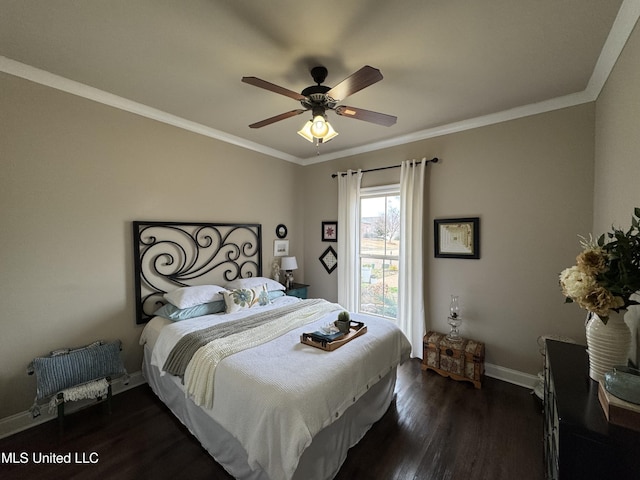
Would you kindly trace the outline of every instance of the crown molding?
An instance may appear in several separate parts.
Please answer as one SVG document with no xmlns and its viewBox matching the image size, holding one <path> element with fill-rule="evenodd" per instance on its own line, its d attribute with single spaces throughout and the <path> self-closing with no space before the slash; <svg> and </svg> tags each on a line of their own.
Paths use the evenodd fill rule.
<svg viewBox="0 0 640 480">
<path fill-rule="evenodd" d="M 300 159 L 296 157 L 251 141 L 226 133 L 160 110 L 87 85 L 17 61 L 0 55 L 0 71 L 43 85 L 125 111 L 177 127 L 189 131 L 287 161 L 298 163 Z"/>
<path fill-rule="evenodd" d="M 589 82 L 585 90 L 594 101 L 597 99 L 623 50 L 637 23 L 640 16 L 640 0 L 624 0 L 621 6 L 603 47 Z"/>
<path fill-rule="evenodd" d="M 301 164 L 306 166 L 313 164 L 396 146 L 486 126 L 573 106 L 594 101 L 585 91 L 544 101 L 470 119 L 439 126 L 390 139 L 332 153 L 304 159 Z"/>
</svg>

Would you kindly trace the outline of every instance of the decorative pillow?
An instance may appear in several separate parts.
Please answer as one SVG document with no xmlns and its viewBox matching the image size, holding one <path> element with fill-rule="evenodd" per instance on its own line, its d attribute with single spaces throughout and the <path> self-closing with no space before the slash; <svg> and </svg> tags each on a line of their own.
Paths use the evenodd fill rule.
<svg viewBox="0 0 640 480">
<path fill-rule="evenodd" d="M 29 374 L 35 372 L 37 379 L 37 399 L 41 400 L 68 388 L 91 381 L 111 376 L 127 374 L 120 356 L 121 341 L 111 342 L 96 342 L 81 348 L 59 350 L 48 356 L 35 358 L 28 367 Z"/>
<path fill-rule="evenodd" d="M 281 290 L 277 290 L 275 291 L 269 291 L 268 293 L 270 302 L 271 301 L 281 296 L 285 296 L 285 292 Z"/>
<path fill-rule="evenodd" d="M 266 285 L 267 291 L 286 290 L 285 286 L 278 282 L 272 279 L 265 277 L 249 277 L 247 278 L 237 279 L 226 284 L 226 288 L 230 290 L 237 289 L 249 289 L 259 287 Z"/>
<path fill-rule="evenodd" d="M 173 321 L 178 321 L 205 315 L 220 313 L 225 311 L 225 303 L 223 299 L 217 301 L 198 305 L 184 309 L 180 309 L 168 302 L 153 314 Z"/>
<path fill-rule="evenodd" d="M 222 300 L 222 296 L 221 293 L 226 290 L 226 289 L 217 285 L 202 285 L 196 286 L 182 287 L 164 294 L 164 298 L 169 302 L 179 308 L 183 309 L 203 304 Z"/>
<path fill-rule="evenodd" d="M 223 292 L 224 299 L 226 307 L 226 313 L 232 313 L 243 309 L 266 305 L 270 304 L 269 293 L 265 284 L 257 288 L 250 288 L 236 289 Z"/>
</svg>

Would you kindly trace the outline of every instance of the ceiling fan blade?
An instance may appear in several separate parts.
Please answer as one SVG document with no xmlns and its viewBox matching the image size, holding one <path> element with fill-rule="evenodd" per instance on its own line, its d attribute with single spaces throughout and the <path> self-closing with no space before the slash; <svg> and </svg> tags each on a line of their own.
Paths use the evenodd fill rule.
<svg viewBox="0 0 640 480">
<path fill-rule="evenodd" d="M 294 99 L 299 101 L 307 98 L 301 94 L 285 88 L 255 77 L 242 77 L 242 82 L 261 88 L 283 95 Z"/>
<path fill-rule="evenodd" d="M 342 100 L 348 96 L 353 94 L 383 79 L 381 72 L 377 69 L 370 66 L 365 66 L 348 77 L 327 92 L 328 96 L 337 101 Z"/>
<path fill-rule="evenodd" d="M 397 120 L 396 116 L 389 115 L 377 112 L 371 111 L 349 106 L 339 106 L 335 108 L 335 112 L 339 115 L 347 117 L 361 120 L 385 126 L 390 126 L 395 124 Z"/>
<path fill-rule="evenodd" d="M 302 109 L 297 109 L 277 115 L 261 121 L 249 125 L 250 128 L 260 128 L 267 125 L 301 114 L 308 110 Z"/>
</svg>

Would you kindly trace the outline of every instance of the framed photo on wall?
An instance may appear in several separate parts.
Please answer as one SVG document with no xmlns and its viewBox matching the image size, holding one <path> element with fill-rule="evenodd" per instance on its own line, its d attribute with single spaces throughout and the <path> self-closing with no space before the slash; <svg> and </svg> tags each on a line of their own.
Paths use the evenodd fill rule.
<svg viewBox="0 0 640 480">
<path fill-rule="evenodd" d="M 288 256 L 289 254 L 289 240 L 274 240 L 274 257 L 279 257 Z"/>
<path fill-rule="evenodd" d="M 337 221 L 322 221 L 322 241 L 331 242 L 337 242 Z"/>
<path fill-rule="evenodd" d="M 480 259 L 480 242 L 479 217 L 468 217 L 470 218 L 434 219 L 434 239 L 435 257 L 442 258 Z"/>
</svg>

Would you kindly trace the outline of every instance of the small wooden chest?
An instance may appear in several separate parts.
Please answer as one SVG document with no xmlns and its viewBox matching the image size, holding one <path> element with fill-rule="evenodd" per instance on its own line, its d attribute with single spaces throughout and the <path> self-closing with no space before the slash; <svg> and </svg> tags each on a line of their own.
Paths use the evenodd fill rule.
<svg viewBox="0 0 640 480">
<path fill-rule="evenodd" d="M 484 343 L 462 338 L 457 341 L 448 340 L 445 334 L 429 331 L 423 339 L 423 359 L 422 366 L 423 370 L 431 369 L 443 376 L 451 378 L 455 380 L 472 382 L 476 388 L 480 388 L 484 373 Z"/>
</svg>

